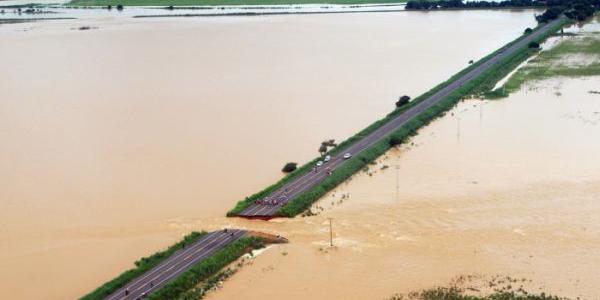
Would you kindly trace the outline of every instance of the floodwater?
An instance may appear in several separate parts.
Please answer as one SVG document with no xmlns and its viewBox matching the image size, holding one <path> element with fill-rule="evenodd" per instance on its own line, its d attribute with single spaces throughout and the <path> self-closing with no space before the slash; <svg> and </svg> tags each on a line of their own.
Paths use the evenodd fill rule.
<svg viewBox="0 0 600 300">
<path fill-rule="evenodd" d="M 261 299 L 270 298 L 305 299 L 309 294 L 311 299 L 385 299 L 396 293 L 407 293 L 437 286 L 445 286 L 462 275 L 486 278 L 505 276 L 526 280 L 522 283 L 529 292 L 543 292 L 576 299 L 599 299 L 600 239 L 600 113 L 600 76 L 584 78 L 557 78 L 525 84 L 522 90 L 503 100 L 492 101 L 470 100 L 460 103 L 443 117 L 424 128 L 407 144 L 389 151 L 366 171 L 360 173 L 324 197 L 311 208 L 318 216 L 267 222 L 238 221 L 236 225 L 267 230 L 285 235 L 292 240 L 291 244 L 271 247 L 223 285 L 220 291 L 210 294 L 209 299 Z M 598 23 L 594 22 L 573 31 L 583 32 L 596 30 Z M 333 247 L 329 246 L 329 218 L 333 225 Z M 560 38 L 553 38 L 544 48 L 557 44 Z M 475 288 L 487 291 L 485 280 Z M 201 227 L 203 222 L 199 220 L 191 223 Z"/>
<path fill-rule="evenodd" d="M 397 273 L 408 274 L 407 268 L 434 266 L 425 253 L 413 260 L 399 248 L 377 246 L 379 234 L 399 245 L 411 244 L 395 238 L 405 236 L 410 239 L 419 225 L 418 219 L 407 219 L 407 205 L 415 210 L 424 204 L 414 193 L 403 192 L 397 208 L 386 213 L 388 219 L 412 226 L 398 228 L 396 236 L 369 230 L 380 210 L 343 212 L 347 209 L 332 211 L 337 226 L 346 223 L 353 232 L 339 251 L 346 259 L 320 254 L 313 243 L 321 241 L 323 216 L 280 222 L 250 222 L 222 218 L 238 199 L 257 191 L 281 177 L 280 168 L 288 161 L 304 162 L 315 156 L 320 142 L 328 137 L 342 140 L 391 110 L 398 95 L 418 95 L 465 67 L 468 61 L 485 55 L 509 41 L 534 24 L 533 11 L 470 11 L 464 12 L 348 14 L 251 17 L 155 19 L 149 20 L 106 17 L 0 25 L 0 142 L 0 298 L 21 299 L 74 299 L 131 266 L 134 260 L 165 247 L 189 231 L 233 225 L 284 233 L 292 238 L 289 257 L 267 251 L 263 260 L 291 280 L 276 290 L 283 295 L 286 287 L 294 285 L 298 297 L 318 282 L 322 287 L 351 282 L 359 289 L 359 279 L 367 261 L 374 259 L 370 272 L 394 266 Z M 455 179 L 454 171 L 426 173 L 406 170 L 402 182 L 418 181 L 421 192 L 436 201 L 442 193 L 434 179 L 443 173 Z M 252 272 L 262 273 L 262 267 L 249 269 L 232 280 L 230 289 L 214 295 L 225 297 L 250 289 L 249 297 L 259 297 L 273 278 L 268 276 L 255 290 L 247 284 Z M 382 275 L 380 287 L 372 287 L 381 295 L 400 287 Z M 433 161 L 424 147 L 410 153 L 418 154 L 422 163 Z M 351 196 L 353 203 L 373 204 L 359 198 L 358 190 Z M 325 260 L 337 271 L 325 277 Z M 369 243 L 391 255 L 367 251 Z M 316 289 L 315 297 L 324 297 L 325 290 Z M 88 31 L 73 30 L 81 26 L 92 26 Z M 452 256 L 439 254 L 440 262 Z M 378 191 L 376 184 L 364 191 Z M 351 259 L 363 265 L 345 263 Z M 345 235 L 337 235 L 339 244 Z"/>
<path fill-rule="evenodd" d="M 13 9 L 4 7 L 12 5 L 27 5 L 32 3 L 26 0 L 0 0 L 0 17 L 5 18 L 25 19 L 34 18 L 72 18 L 83 19 L 114 18 L 130 18 L 136 16 L 179 16 L 186 15 L 221 16 L 245 14 L 258 14 L 262 15 L 287 14 L 368 12 L 391 12 L 402 11 L 405 7 L 405 3 L 389 4 L 357 4 L 349 5 L 327 4 L 274 5 L 250 5 L 208 6 L 180 7 L 174 10 L 167 9 L 163 6 L 126 6 L 124 10 L 110 9 L 103 7 L 69 7 L 58 5 L 55 1 L 49 0 L 35 1 L 45 6 L 38 8 L 41 12 L 33 13 L 26 13 Z M 60 2 L 70 2 L 61 0 Z"/>
<path fill-rule="evenodd" d="M 584 79 L 555 79 L 544 81 L 499 101 L 470 100 L 461 103 L 447 115 L 425 128 L 407 145 L 391 150 L 366 172 L 362 172 L 327 195 L 312 208 L 320 215 L 270 223 L 267 227 L 256 222 L 240 222 L 241 226 L 263 228 L 286 235 L 293 243 L 275 247 L 257 257 L 251 266 L 244 268 L 207 299 L 306 299 L 307 295 L 312 299 L 385 299 L 396 293 L 404 293 L 437 286 L 445 286 L 460 275 L 493 276 L 498 275 L 527 280 L 525 286 L 528 291 L 549 293 L 574 299 L 599 299 L 600 263 L 600 200 L 600 95 L 588 92 L 600 84 L 600 76 Z M 329 218 L 333 218 L 334 248 L 329 247 Z"/>
</svg>

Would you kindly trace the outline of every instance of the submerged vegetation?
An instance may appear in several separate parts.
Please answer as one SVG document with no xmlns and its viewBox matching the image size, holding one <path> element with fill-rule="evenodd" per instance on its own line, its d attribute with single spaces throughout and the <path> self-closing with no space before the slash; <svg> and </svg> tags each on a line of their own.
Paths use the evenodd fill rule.
<svg viewBox="0 0 600 300">
<path fill-rule="evenodd" d="M 436 287 L 406 294 L 396 294 L 389 298 L 389 300 L 568 300 L 568 298 L 554 296 L 543 293 L 538 293 L 528 292 L 526 286 L 532 282 L 524 278 L 513 278 L 509 276 L 494 276 L 491 278 L 484 278 L 481 276 L 460 276 L 450 283 L 448 287 Z"/>
<path fill-rule="evenodd" d="M 600 33 L 596 32 L 588 32 L 573 36 L 560 37 L 561 41 L 551 49 L 540 52 L 538 56 L 516 71 L 507 81 L 504 85 L 488 94 L 488 98 L 495 98 L 506 97 L 512 92 L 518 91 L 527 82 L 535 82 L 554 77 L 571 77 L 600 76 Z"/>
<path fill-rule="evenodd" d="M 145 257 L 135 262 L 135 268 L 126 271 L 119 275 L 119 276 L 104 284 L 89 294 L 81 298 L 83 300 L 103 299 L 127 284 L 129 282 L 156 266 L 176 252 L 177 250 L 181 249 L 186 245 L 193 243 L 206 234 L 206 232 L 192 232 L 183 238 L 182 240 L 163 251 L 158 252 L 148 257 Z"/>
<path fill-rule="evenodd" d="M 453 287 L 446 288 L 442 287 L 438 287 L 417 292 L 406 295 L 397 295 L 393 296 L 388 300 L 567 300 L 569 299 L 556 296 L 548 295 L 544 293 L 536 294 L 530 294 L 526 292 L 505 291 L 495 292 L 482 296 L 478 296 L 470 295 L 461 289 Z"/>
</svg>

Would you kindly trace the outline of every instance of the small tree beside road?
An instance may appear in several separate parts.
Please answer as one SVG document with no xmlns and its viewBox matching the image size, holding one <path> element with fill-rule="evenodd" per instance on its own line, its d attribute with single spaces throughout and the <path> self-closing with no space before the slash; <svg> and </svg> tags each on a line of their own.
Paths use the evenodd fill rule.
<svg viewBox="0 0 600 300">
<path fill-rule="evenodd" d="M 409 96 L 405 95 L 402 96 L 398 98 L 400 99 L 395 103 L 397 108 L 399 108 L 409 103 L 411 98 Z"/>
<path fill-rule="evenodd" d="M 297 169 L 297 163 L 293 162 L 289 162 L 287 163 L 286 163 L 281 172 L 290 173 Z"/>
<path fill-rule="evenodd" d="M 327 146 L 325 144 L 321 144 L 321 147 L 320 145 L 318 152 L 319 150 L 320 155 L 323 156 L 327 151 Z"/>
</svg>

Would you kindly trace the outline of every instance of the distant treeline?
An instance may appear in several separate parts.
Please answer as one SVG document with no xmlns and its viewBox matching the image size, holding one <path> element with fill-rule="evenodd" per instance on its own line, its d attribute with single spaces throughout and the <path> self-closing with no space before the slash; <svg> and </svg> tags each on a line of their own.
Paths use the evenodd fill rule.
<svg viewBox="0 0 600 300">
<path fill-rule="evenodd" d="M 474 1 L 464 2 L 460 0 L 445 0 L 439 1 L 417 0 L 409 0 L 406 5 L 406 9 L 424 10 L 437 9 L 462 8 L 468 9 L 469 8 L 497 8 L 520 7 L 545 7 L 546 3 L 545 1 L 529 0 L 508 0 L 496 2 L 497 1 Z"/>
<path fill-rule="evenodd" d="M 600 9 L 600 0 L 507 0 L 495 2 L 496 1 L 478 1 L 464 2 L 460 0 L 443 0 L 439 1 L 421 0 L 409 0 L 406 5 L 406 9 L 419 10 L 452 9 L 487 8 L 536 7 L 546 7 L 547 9 L 543 14 L 536 16 L 537 22 L 546 22 L 557 18 L 563 14 L 572 19 L 583 21 L 591 16 Z"/>
</svg>

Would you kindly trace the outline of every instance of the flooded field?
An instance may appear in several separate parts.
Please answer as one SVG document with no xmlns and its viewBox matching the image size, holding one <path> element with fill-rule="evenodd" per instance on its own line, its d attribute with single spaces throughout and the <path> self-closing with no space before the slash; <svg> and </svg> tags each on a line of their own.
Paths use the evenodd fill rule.
<svg viewBox="0 0 600 300">
<path fill-rule="evenodd" d="M 600 262 L 597 247 L 600 242 L 600 156 L 600 95 L 588 92 L 600 84 L 600 76 L 585 79 L 552 79 L 537 83 L 500 101 L 469 100 L 461 103 L 447 115 L 424 129 L 407 145 L 390 151 L 374 165 L 326 196 L 312 208 L 317 216 L 270 222 L 268 226 L 253 222 L 239 222 L 238 226 L 264 228 L 284 234 L 293 242 L 267 251 L 225 284 L 222 290 L 212 294 L 208 299 L 260 299 L 271 298 L 304 299 L 308 293 L 313 299 L 385 299 L 397 292 L 404 293 L 440 285 L 445 286 L 459 275 L 491 276 L 500 275 L 526 280 L 526 289 L 531 292 L 544 292 L 577 299 L 599 299 Z M 332 218 L 335 248 L 330 248 L 328 218 Z"/>
<path fill-rule="evenodd" d="M 146 20 L 102 17 L 0 26 L 0 54 L 3 70 L 0 74 L 0 205 L 0 298 L 23 299 L 70 299 L 79 296 L 129 267 L 135 259 L 161 249 L 193 229 L 212 229 L 231 224 L 285 233 L 293 240 L 287 257 L 270 250 L 252 267 L 236 276 L 218 298 L 250 290 L 249 297 L 260 297 L 273 284 L 284 285 L 276 290 L 283 295 L 288 285 L 296 285 L 295 298 L 318 285 L 353 283 L 360 290 L 360 284 L 349 273 L 361 274 L 368 265 L 371 269 L 365 287 L 377 280 L 374 291 L 383 296 L 411 282 L 432 283 L 412 276 L 410 281 L 400 281 L 398 276 L 374 276 L 393 265 L 395 272 L 409 279 L 408 269 L 421 269 L 423 276 L 438 267 L 421 249 L 435 246 L 435 242 L 411 246 L 416 230 L 449 241 L 451 236 L 420 226 L 429 224 L 407 213 L 429 203 L 416 196 L 430 197 L 430 211 L 438 211 L 437 200 L 467 195 L 461 187 L 445 181 L 444 175 L 455 180 L 482 181 L 480 185 L 463 182 L 464 186 L 483 189 L 486 172 L 502 176 L 484 167 L 479 177 L 455 172 L 461 159 L 447 160 L 446 171 L 428 166 L 450 140 L 428 150 L 425 146 L 409 152 L 421 163 L 412 170 L 402 162 L 402 192 L 397 200 L 395 190 L 380 189 L 371 177 L 354 180 L 349 204 L 331 212 L 339 229 L 337 243 L 346 245 L 334 253 L 322 254 L 318 249 L 325 232 L 324 217 L 263 223 L 224 219 L 223 215 L 236 201 L 279 179 L 285 161 L 304 162 L 316 155 L 319 143 L 326 138 L 344 139 L 392 109 L 399 94 L 418 95 L 467 65 L 468 60 L 480 58 L 519 35 L 524 28 L 534 26 L 533 11 L 473 11 L 465 12 L 356 14 L 204 19 L 166 19 Z M 460 144 L 467 151 L 485 150 L 484 144 L 472 146 L 467 129 L 461 131 Z M 515 161 L 511 170 L 520 176 L 534 176 L 522 171 L 538 167 Z M 431 215 L 429 226 L 459 226 L 449 220 Z M 521 160 L 508 144 L 492 153 Z M 402 224 L 394 233 L 373 229 L 375 219 L 387 226 Z M 593 163 L 580 163 L 572 170 L 580 177 L 579 167 L 588 167 L 594 176 Z M 451 272 L 453 264 L 442 251 L 437 254 Z M 392 180 L 395 175 L 390 169 L 379 177 L 382 182 Z M 399 251 L 408 244 L 421 260 Z M 507 177 L 489 184 L 508 186 L 513 177 Z M 255 289 L 249 289 L 248 280 L 265 280 Z M 447 273 L 437 272 L 433 280 L 445 281 Z M 324 289 L 315 289 L 315 297 L 324 298 Z M 357 210 L 362 204 L 370 206 L 366 214 Z M 336 273 L 325 273 L 326 260 Z M 478 230 L 466 240 L 475 243 Z M 285 283 L 268 276 L 293 279 Z M 569 175 L 567 167 L 555 176 Z M 310 274 L 314 280 L 299 285 Z M 272 274 L 256 278 L 254 272 Z M 269 265 L 285 275 L 270 272 Z M 483 124 L 493 121 L 486 113 Z M 539 167 L 550 168 L 541 158 Z M 73 30 L 88 25 L 91 30 Z M 424 133 L 420 139 L 435 139 Z M 471 160 L 466 166 L 479 166 Z M 419 216 L 428 217 L 425 209 Z"/>
</svg>

